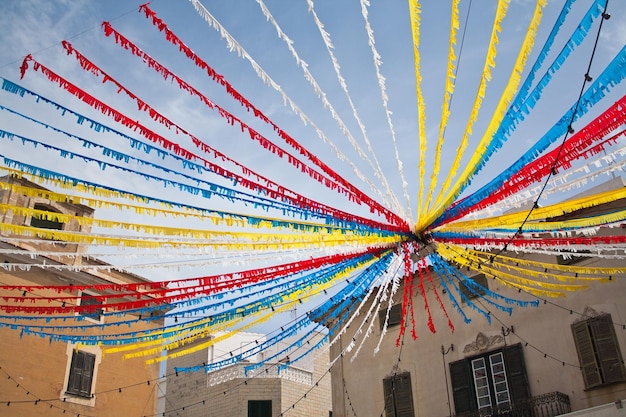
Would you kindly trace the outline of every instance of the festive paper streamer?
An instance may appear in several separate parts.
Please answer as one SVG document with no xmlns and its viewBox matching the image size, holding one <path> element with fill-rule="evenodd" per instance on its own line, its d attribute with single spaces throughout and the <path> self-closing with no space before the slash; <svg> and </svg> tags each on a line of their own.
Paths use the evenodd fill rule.
<svg viewBox="0 0 626 417">
<path fill-rule="evenodd" d="M 388 107 L 388 97 L 386 92 L 385 77 L 381 74 L 380 69 L 381 62 L 379 54 L 375 46 L 375 41 L 370 23 L 368 18 L 369 12 L 368 13 L 369 0 L 360 0 L 361 10 L 365 25 L 368 38 L 368 44 L 371 50 L 373 58 L 375 71 L 381 95 L 382 102 L 388 126 L 390 131 L 390 135 L 394 150 L 396 165 L 400 177 L 404 198 L 404 207 L 397 202 L 397 199 L 394 198 L 398 206 L 399 212 L 409 219 L 413 217 L 411 208 L 411 204 L 408 189 L 408 184 L 404 175 L 403 165 L 399 155 L 395 132 L 391 118 L 392 113 Z M 369 147 L 369 141 L 365 135 L 365 130 L 363 126 L 362 131 Z M 374 157 L 375 159 L 375 153 L 370 149 Z M 330 51 L 332 49 L 326 48 Z"/>
<path fill-rule="evenodd" d="M 626 197 L 626 188 L 611 190 L 558 203 L 550 206 L 534 208 L 530 214 L 524 211 L 488 218 L 484 218 L 479 220 L 461 221 L 447 224 L 436 229 L 432 236 L 442 236 L 441 233 L 448 232 L 473 231 L 497 227 L 516 226 L 516 229 L 522 227 L 522 231 L 548 230 L 540 224 L 533 224 L 532 221 L 541 221 L 575 212 L 579 210 L 613 202 Z M 579 227 L 594 227 L 623 220 L 623 211 L 616 212 L 597 216 L 593 216 L 580 219 L 573 219 L 553 223 L 568 228 L 573 229 Z M 528 223 L 520 226 L 525 219 Z"/>
<path fill-rule="evenodd" d="M 539 278 L 549 278 L 554 280 L 563 282 L 584 281 L 590 281 L 607 282 L 611 281 L 613 276 L 626 274 L 626 267 L 602 267 L 567 265 L 561 265 L 557 263 L 542 262 L 529 260 L 522 258 L 513 258 L 500 254 L 496 257 L 490 253 L 450 245 L 451 250 L 466 254 L 479 265 L 486 263 L 495 267 L 502 268 L 519 273 L 519 274 Z M 572 274 L 567 275 L 563 273 Z"/>
<path fill-rule="evenodd" d="M 158 225 L 150 225 L 111 220 L 97 219 L 40 210 L 5 204 L 0 204 L 0 213 L 11 212 L 22 216 L 31 217 L 64 223 L 75 222 L 83 226 L 96 226 L 103 228 L 130 230 L 151 235 L 176 237 L 191 240 L 203 240 L 208 239 L 214 242 L 236 242 L 240 240 L 258 242 L 294 242 L 301 241 L 318 242 L 326 246 L 349 240 L 354 243 L 379 244 L 389 244 L 397 242 L 400 235 L 391 235 L 384 237 L 377 233 L 354 233 L 348 230 L 331 228 L 321 229 L 315 233 L 256 233 L 232 230 L 191 229 Z M 34 234 L 37 228 L 28 226 L 27 230 Z"/>
<path fill-rule="evenodd" d="M 350 143 L 357 152 L 371 167 L 375 175 L 381 182 L 385 188 L 386 192 L 395 200 L 393 193 L 376 158 L 369 142 L 365 136 L 370 153 L 376 164 L 373 163 L 369 157 L 363 151 L 354 138 L 348 127 L 346 126 L 338 112 L 334 108 L 328 99 L 326 94 L 316 80 L 312 73 L 308 70 L 308 64 L 298 54 L 293 46 L 293 42 L 280 28 L 267 7 L 262 0 L 257 0 L 266 19 L 273 25 L 277 32 L 278 36 L 286 45 L 295 60 L 297 65 L 302 69 L 304 77 L 312 86 L 316 96 L 321 100 L 323 105 L 330 113 L 332 118 L 338 125 L 340 130 L 346 137 Z M 308 1 L 310 11 L 313 10 L 311 0 Z M 400 206 L 396 201 L 395 205 Z"/>
<path fill-rule="evenodd" d="M 626 167 L 626 160 L 622 157 L 626 156 L 626 147 L 610 150 L 604 148 L 625 134 L 626 129 L 583 151 L 582 157 L 588 162 L 573 169 L 571 168 L 556 176 L 552 175 L 545 188 L 539 185 L 519 192 L 484 209 L 472 212 L 463 217 L 469 220 L 478 218 L 482 216 L 490 217 L 511 209 L 519 209 L 529 203 L 536 201 L 540 192 L 543 198 L 555 193 L 561 193 L 580 188 L 587 183 L 595 180 L 604 175 L 615 175 Z M 591 158 L 597 154 L 602 154 L 594 159 Z"/>
<path fill-rule="evenodd" d="M 577 103 L 573 104 L 570 108 L 548 132 L 541 138 L 522 156 L 507 169 L 504 174 L 497 177 L 497 186 L 500 186 L 510 175 L 510 173 L 518 172 L 522 167 L 528 164 L 566 132 L 571 122 L 576 120 L 583 115 L 593 106 L 599 102 L 612 88 L 620 83 L 626 76 L 626 47 L 624 47 L 608 65 L 590 87 L 585 92 Z M 438 225 L 438 219 L 436 222 L 434 217 L 425 222 L 428 224 L 432 222 Z M 438 216 L 443 212 L 444 207 L 440 206 Z M 454 194 L 450 194 L 451 199 Z"/>
<path fill-rule="evenodd" d="M 280 94 L 284 103 L 289 104 L 290 109 L 296 113 L 305 125 L 310 125 L 315 131 L 319 138 L 331 147 L 339 160 L 351 166 L 356 176 L 361 180 L 368 184 L 379 195 L 381 195 L 380 191 L 365 177 L 348 157 L 326 136 L 323 132 L 293 101 L 282 89 L 262 68 L 236 40 L 228 32 L 211 14 L 202 4 L 199 0 L 190 0 L 195 9 L 202 19 L 206 21 L 208 25 L 218 31 L 223 39 L 225 39 L 228 49 L 237 53 L 237 55 L 249 61 L 254 71 L 264 84 L 272 88 Z"/>
<path fill-rule="evenodd" d="M 315 78 L 308 68 L 308 64 L 299 55 L 293 45 L 293 41 L 284 33 L 276 21 L 273 17 L 265 3 L 261 0 L 256 0 L 260 7 L 263 14 L 268 22 L 274 26 L 279 38 L 284 42 L 295 61 L 298 66 L 302 69 L 304 78 L 311 84 L 316 96 L 321 100 L 323 105 L 329 112 L 338 125 L 340 130 L 346 137 L 350 143 L 357 152 L 371 167 L 377 179 L 379 179 L 393 202 L 393 206 L 396 210 L 401 207 L 392 191 L 376 157 L 374 151 L 362 125 L 360 125 L 363 136 L 373 161 L 364 153 L 339 114 L 334 108 L 328 99 L 326 93 L 317 82 Z M 320 31 L 328 50 L 333 49 L 328 47 L 327 39 L 328 35 L 323 29 L 315 13 L 312 0 L 307 0 L 309 7 L 309 12 L 313 15 L 314 20 Z M 356 109 L 352 106 L 353 115 L 359 123 L 359 119 L 356 113 Z M 347 94 L 345 87 L 343 91 Z"/>
<path fill-rule="evenodd" d="M 539 158 L 533 160 L 516 172 L 505 171 L 474 193 L 446 211 L 435 224 L 442 224 L 463 216 L 470 212 L 486 207 L 511 195 L 535 182 L 539 182 L 551 172 L 553 166 L 556 171 L 570 166 L 571 162 L 599 151 L 606 144 L 615 143 L 620 136 L 624 134 L 624 130 L 603 141 L 606 136 L 623 125 L 626 121 L 626 114 L 623 110 L 626 105 L 626 94 L 577 133 L 569 137 L 563 144 L 562 150 L 555 149 Z M 598 147 L 589 149 L 592 144 L 602 141 Z M 505 183 L 504 175 L 508 176 Z"/>
<path fill-rule="evenodd" d="M 26 56 L 21 67 L 22 77 L 28 67 L 28 63 L 32 61 L 34 70 L 42 72 L 51 81 L 59 84 L 59 86 L 107 116 L 114 118 L 125 126 L 136 130 L 148 139 L 176 152 L 180 152 L 185 158 L 192 158 L 192 153 L 149 130 L 139 123 L 120 113 L 52 71 L 32 58 L 32 56 Z M 313 201 L 296 193 L 291 198 L 284 193 L 289 190 L 263 177 L 257 176 L 266 183 L 272 185 L 273 189 L 251 181 L 247 179 L 200 158 L 204 162 L 208 164 L 219 174 L 235 180 L 238 184 L 265 194 L 271 198 L 283 199 L 291 204 L 308 209 L 321 209 L 325 214 L 340 217 L 356 217 Z M 174 126 L 180 132 L 187 134 L 193 140 L 194 144 L 205 152 L 213 153 L 217 152 L 154 110 L 150 110 L 151 117 L 156 121 L 170 128 Z M 247 174 L 254 174 L 252 171 L 235 162 L 224 154 L 219 156 L 236 164 Z M 129 92 L 132 97 L 137 100 L 142 110 L 148 110 L 147 104 Z M 85 65 L 92 70 L 96 68 L 85 61 Z M 367 223 L 372 224 L 377 223 L 370 220 L 362 219 Z"/>
<path fill-rule="evenodd" d="M 426 117 L 425 105 L 421 85 L 422 80 L 421 69 L 421 58 L 419 50 L 420 41 L 421 7 L 418 0 L 409 0 L 409 11 L 412 35 L 416 84 L 417 112 L 418 132 L 419 154 L 420 156 L 418 166 L 419 192 L 417 210 L 417 219 L 415 223 L 418 225 L 422 216 L 424 182 L 425 174 L 425 164 L 427 148 L 426 127 L 425 129 Z"/>
<path fill-rule="evenodd" d="M 255 205 L 269 209 L 271 208 L 281 210 L 293 211 L 293 206 L 287 205 L 280 202 L 275 202 L 269 199 L 239 191 L 210 182 L 185 174 L 171 170 L 149 161 L 136 158 L 109 148 L 103 147 L 103 154 L 111 157 L 119 161 L 122 160 L 127 163 L 131 162 L 135 162 L 140 165 L 147 166 L 158 169 L 167 173 L 174 173 L 184 178 L 205 186 L 209 189 L 193 186 L 153 175 L 148 174 L 120 165 L 110 163 L 81 154 L 69 151 L 9 132 L 0 129 L 0 138 L 7 139 L 13 141 L 16 139 L 26 143 L 30 143 L 35 147 L 39 146 L 46 149 L 59 152 L 59 155 L 65 158 L 75 159 L 81 159 L 87 163 L 92 162 L 98 164 L 99 168 L 104 171 L 107 168 L 112 168 L 143 177 L 147 180 L 163 182 L 164 186 L 170 186 L 187 191 L 195 195 L 201 193 L 209 198 L 213 195 L 232 201 L 235 200 Z"/>
<path fill-rule="evenodd" d="M 383 249 L 369 250 L 353 256 L 337 255 L 251 270 L 205 277 L 190 278 L 170 281 L 135 284 L 103 284 L 95 286 L 40 286 L 10 286 L 6 285 L 0 286 L 0 290 L 20 293 L 25 291 L 30 293 L 46 290 L 54 291 L 58 294 L 90 289 L 100 291 L 115 291 L 115 293 L 94 296 L 100 303 L 96 306 L 107 311 L 125 311 L 135 313 L 150 312 L 143 307 L 156 305 L 155 309 L 159 309 L 165 304 L 171 304 L 178 301 L 244 288 L 249 290 L 261 283 L 268 282 L 281 277 L 340 262 L 344 263 L 356 260 L 365 255 L 380 253 Z M 76 304 L 81 297 L 73 296 L 38 297 L 30 294 L 28 297 L 2 296 L 0 300 L 9 301 L 30 301 L 28 305 L 18 304 L 0 305 L 0 309 L 9 312 L 35 312 L 41 314 L 49 314 L 82 312 L 96 307 L 90 305 L 82 306 Z M 114 302 L 110 301 L 127 296 L 138 297 L 155 297 L 129 302 Z M 48 304 L 53 301 L 60 304 L 55 306 L 31 305 L 38 301 L 44 301 Z M 74 305 L 61 305 L 61 303 L 74 303 Z"/>
<path fill-rule="evenodd" d="M 439 126 L 439 131 L 437 143 L 435 149 L 434 161 L 426 200 L 424 204 L 425 209 L 429 207 L 431 203 L 433 193 L 436 185 L 439 172 L 441 153 L 444 140 L 444 134 L 450 113 L 450 104 L 455 86 L 455 63 L 456 57 L 454 51 L 454 47 L 456 44 L 456 37 L 459 26 L 459 4 L 460 0 L 453 0 L 451 6 L 450 30 L 449 39 L 446 78 L 445 83 L 442 110 Z"/>
<path fill-rule="evenodd" d="M 295 149 L 324 170 L 331 178 L 326 177 L 312 168 L 306 165 L 296 157 L 276 145 L 235 116 L 217 104 L 213 102 L 204 95 L 139 48 L 131 41 L 113 28 L 108 22 L 103 22 L 104 34 L 109 38 L 112 34 L 116 43 L 141 58 L 146 65 L 161 74 L 166 79 L 170 78 L 178 83 L 180 88 L 199 98 L 201 102 L 211 109 L 216 111 L 232 125 L 238 125 L 242 131 L 247 131 L 251 139 L 260 143 L 262 147 L 268 150 L 281 158 L 285 159 L 300 171 L 306 173 L 312 178 L 331 189 L 347 196 L 349 200 L 359 203 L 363 202 L 369 205 L 373 210 L 385 215 L 390 220 L 400 220 L 387 209 L 361 192 L 331 169 L 277 126 L 264 116 L 261 119 L 269 124 Z M 74 53 L 84 67 L 92 68 L 93 64 L 87 61 L 85 57 L 64 41 L 64 45 L 69 53 Z M 263 114 L 239 93 L 235 93 L 241 104 L 245 100 L 246 106 L 252 109 L 257 117 Z M 122 87 L 116 81 L 111 79 L 105 73 L 105 80 L 113 81 L 117 86 Z M 227 90 L 231 90 L 232 86 L 228 83 Z M 214 73 L 213 79 L 217 78 L 218 74 Z M 225 81 L 222 76 L 221 80 Z M 232 91 L 231 95 L 235 96 Z"/>
<path fill-rule="evenodd" d="M 367 270 L 360 274 L 361 279 L 357 278 L 344 287 L 341 291 L 329 300 L 321 307 L 310 312 L 309 317 L 310 320 L 320 319 L 324 315 L 329 314 L 326 318 L 326 320 L 336 317 L 335 311 L 343 312 L 345 303 L 353 303 L 352 299 L 359 299 L 362 295 L 363 291 L 371 284 L 371 280 L 376 278 L 377 274 L 373 273 L 368 273 Z M 167 355 L 170 357 L 175 357 L 191 351 L 196 351 L 214 343 L 219 338 L 216 338 L 187 350 L 180 351 L 176 353 Z M 380 259 L 377 264 L 388 262 L 390 255 L 388 254 Z M 306 290 L 299 289 L 292 297 L 300 296 L 300 294 L 304 294 Z M 332 298 L 344 299 L 345 300 L 337 305 Z M 162 356 L 148 361 L 159 361 L 164 359 Z M 291 308 L 291 304 L 298 302 L 297 300 L 285 306 L 287 309 Z M 332 308 L 333 311 L 329 313 Z"/>
<path fill-rule="evenodd" d="M 594 19 L 598 17 L 602 9 L 597 2 L 591 6 L 574 33 L 570 38 L 563 49 L 550 68 L 542 78 L 529 98 L 526 91 L 529 89 L 536 72 L 545 58 L 572 4 L 566 3 L 551 33 L 521 89 L 508 110 L 492 140 L 493 145 L 490 150 L 481 166 L 485 163 L 491 153 L 495 152 L 507 138 L 507 135 L 511 133 L 528 112 L 532 109 L 540 97 L 544 87 L 549 83 L 552 78 L 552 74 L 557 71 L 569 56 L 570 52 L 578 46 L 586 36 Z M 525 111 L 517 111 L 521 108 Z"/>
<path fill-rule="evenodd" d="M 431 268 L 426 264 L 426 259 L 423 260 L 424 267 L 428 281 L 430 284 L 436 299 L 443 313 L 446 318 L 448 326 L 453 333 L 454 331 L 454 326 L 439 294 L 437 287 L 433 281 L 430 271 Z"/>
<path fill-rule="evenodd" d="M 521 80 L 521 75 L 523 71 L 528 57 L 534 44 L 534 40 L 542 15 L 542 10 L 545 6 L 547 0 L 538 0 L 530 23 L 509 79 L 502 93 L 488 125 L 473 155 L 460 175 L 448 191 L 443 191 L 449 188 L 447 184 L 443 186 L 440 197 L 446 193 L 444 197 L 438 198 L 435 204 L 436 208 L 427 215 L 420 228 L 423 228 L 437 218 L 450 203 L 459 196 L 466 186 L 470 183 L 472 178 L 493 152 L 493 136 L 504 117 L 506 108 L 512 100 Z M 495 43 L 497 43 L 497 34 L 502 19 L 506 13 L 506 7 L 503 3 L 498 9 L 492 35 L 492 42 L 486 60 L 485 70 L 477 96 L 480 100 L 475 103 L 479 104 L 484 95 L 484 87 L 491 76 L 489 67 L 495 66 Z M 453 163 L 450 174 L 456 173 L 460 160 L 457 155 L 457 161 Z M 476 118 L 479 107 L 475 106 L 469 120 Z M 472 127 L 469 123 L 465 133 L 471 133 Z"/>
<path fill-rule="evenodd" d="M 452 305 L 463 319 L 464 323 L 469 324 L 471 320 L 465 313 L 461 307 L 460 307 L 459 303 L 453 293 L 453 288 L 455 293 L 460 293 L 460 290 L 455 286 L 453 282 L 447 282 L 447 274 L 445 270 L 442 265 L 443 261 L 440 256 L 435 253 L 431 253 L 429 257 L 430 262 L 433 267 L 433 271 L 440 277 L 440 282 Z M 449 286 L 452 285 L 452 290 Z"/>
</svg>

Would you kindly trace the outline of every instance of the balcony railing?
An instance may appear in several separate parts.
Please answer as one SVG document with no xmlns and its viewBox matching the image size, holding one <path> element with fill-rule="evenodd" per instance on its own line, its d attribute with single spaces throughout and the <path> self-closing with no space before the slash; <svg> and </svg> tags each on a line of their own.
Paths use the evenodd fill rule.
<svg viewBox="0 0 626 417">
<path fill-rule="evenodd" d="M 312 372 L 291 366 L 287 366 L 280 370 L 276 363 L 268 363 L 254 372 L 254 378 L 278 378 L 308 385 L 313 385 L 313 376 Z M 243 363 L 229 366 L 219 370 L 211 372 L 207 375 L 207 381 L 209 386 L 213 386 L 219 384 L 238 378 L 248 378 L 251 376 L 246 374 L 244 369 L 247 364 Z"/>
<path fill-rule="evenodd" d="M 502 408 L 494 407 L 484 408 L 480 410 L 453 415 L 452 417 L 553 417 L 571 412 L 569 397 L 563 393 L 557 392 L 552 392 L 533 397 L 527 401 L 519 403 L 515 403 Z"/>
</svg>

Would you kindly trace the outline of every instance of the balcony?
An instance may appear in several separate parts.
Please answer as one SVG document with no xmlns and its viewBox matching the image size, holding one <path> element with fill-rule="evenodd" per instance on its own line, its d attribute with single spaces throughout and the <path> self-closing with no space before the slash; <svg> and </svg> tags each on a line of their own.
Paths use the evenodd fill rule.
<svg viewBox="0 0 626 417">
<path fill-rule="evenodd" d="M 526 402 L 513 404 L 504 408 L 491 407 L 471 412 L 454 415 L 450 417 L 554 417 L 571 412 L 570 402 L 568 396 L 559 392 L 552 392 L 533 397 Z"/>
<path fill-rule="evenodd" d="M 253 375 L 256 378 L 274 378 L 287 380 L 311 386 L 313 385 L 313 372 L 283 364 L 269 363 L 265 364 L 259 369 L 254 370 L 251 374 L 246 374 L 245 369 L 248 363 L 240 363 L 234 365 L 228 366 L 219 370 L 211 372 L 207 374 L 208 385 L 212 386 L 230 381 L 231 380 L 249 378 Z"/>
</svg>

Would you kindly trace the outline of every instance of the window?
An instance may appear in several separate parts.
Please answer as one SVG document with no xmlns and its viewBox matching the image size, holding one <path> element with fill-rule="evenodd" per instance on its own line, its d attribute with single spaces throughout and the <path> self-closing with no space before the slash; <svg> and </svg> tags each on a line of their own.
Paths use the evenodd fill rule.
<svg viewBox="0 0 626 417">
<path fill-rule="evenodd" d="M 78 350 L 73 351 L 66 393 L 69 394 L 87 398 L 91 397 L 92 382 L 94 373 L 94 368 L 96 356 L 93 354 Z"/>
<path fill-rule="evenodd" d="M 392 306 L 392 307 L 389 313 L 388 326 L 389 327 L 401 324 L 402 318 L 402 304 L 396 304 Z M 386 308 L 379 311 L 379 320 L 380 330 L 382 330 L 384 326 L 387 312 Z"/>
<path fill-rule="evenodd" d="M 613 383 L 626 381 L 626 374 L 622 357 L 616 337 L 611 315 L 606 313 L 578 322 L 572 323 L 572 330 L 586 389 L 607 385 Z"/>
<path fill-rule="evenodd" d="M 457 415 L 473 412 L 480 410 L 487 412 L 494 410 L 501 412 L 516 410 L 523 414 L 528 405 L 530 395 L 521 344 L 517 344 L 469 358 L 450 363 L 450 373 L 455 411 Z"/>
<path fill-rule="evenodd" d="M 402 372 L 386 378 L 383 380 L 383 384 L 385 403 L 385 417 L 414 417 L 414 413 L 412 393 L 411 378 L 410 372 Z"/>
<path fill-rule="evenodd" d="M 101 322 L 102 320 L 103 311 L 101 301 L 94 295 L 88 293 L 82 292 L 80 300 L 80 306 L 90 306 L 81 311 L 81 315 L 98 322 Z"/>
<path fill-rule="evenodd" d="M 272 400 L 248 400 L 248 417 L 272 417 Z"/>
<path fill-rule="evenodd" d="M 460 282 L 460 289 L 462 293 L 467 299 L 471 300 L 476 298 L 485 294 L 488 287 L 488 282 L 486 277 L 484 274 L 480 274 L 468 278 Z"/>
<path fill-rule="evenodd" d="M 30 222 L 30 226 L 44 229 L 63 230 L 64 224 L 63 222 L 36 217 L 31 217 Z M 58 213 L 57 211 L 44 204 L 35 204 L 33 208 L 36 210 L 44 211 L 52 213 Z"/>
</svg>

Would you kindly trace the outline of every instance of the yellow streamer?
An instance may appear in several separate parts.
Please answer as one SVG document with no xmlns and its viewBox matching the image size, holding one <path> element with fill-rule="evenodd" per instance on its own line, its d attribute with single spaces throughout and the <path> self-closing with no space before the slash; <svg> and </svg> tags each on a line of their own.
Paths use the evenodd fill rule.
<svg viewBox="0 0 626 417">
<path fill-rule="evenodd" d="M 420 152 L 419 169 L 419 195 L 417 209 L 417 220 L 419 221 L 422 210 L 425 170 L 425 162 L 427 149 L 425 123 L 426 119 L 425 105 L 421 87 L 422 80 L 419 48 L 420 42 L 421 6 L 417 0 L 409 0 L 409 8 L 412 32 L 412 38 L 414 49 L 414 61 L 416 81 L 416 88 L 418 115 L 419 151 Z"/>
<path fill-rule="evenodd" d="M 454 72 L 455 66 L 454 62 L 456 58 L 454 51 L 454 45 L 456 45 L 456 37 L 459 26 L 459 4 L 460 0 L 453 0 L 452 4 L 449 41 L 449 45 L 447 67 L 447 71 L 441 117 L 439 128 L 439 133 L 434 160 L 433 170 L 431 174 L 430 184 L 426 201 L 423 208 L 427 209 L 430 206 L 432 195 L 436 186 L 437 178 L 439 174 L 441 153 L 444 139 L 443 137 L 444 133 L 450 113 L 450 102 L 455 86 L 454 79 L 455 77 Z"/>
<path fill-rule="evenodd" d="M 242 317 L 228 322 L 219 323 L 220 327 L 208 326 L 200 330 L 196 329 L 191 336 L 186 336 L 191 333 L 188 329 L 180 334 L 171 337 L 154 339 L 122 346 L 107 348 L 104 353 L 115 353 L 143 349 L 138 352 L 124 354 L 124 359 L 161 354 L 164 349 L 168 350 L 176 348 L 214 333 L 223 328 L 232 326 L 242 321 L 244 315 L 247 319 L 261 314 L 262 310 L 247 314 L 247 308 L 256 308 L 259 302 L 251 306 L 243 307 L 236 312 L 242 313 Z M 353 265 L 346 269 L 335 273 L 327 283 L 316 287 L 316 293 L 311 293 L 312 284 L 298 288 L 296 291 L 283 297 L 287 302 L 267 315 L 231 332 L 224 336 L 220 336 L 220 340 L 269 319 L 277 311 L 290 310 L 294 305 L 336 285 L 337 281 L 347 276 L 354 270 L 371 265 L 376 260 L 370 260 Z M 162 355 L 153 359 L 149 359 L 146 363 L 155 363 L 165 360 L 169 357 L 175 357 L 187 354 L 215 343 L 217 339 L 212 339 L 199 346 L 199 345 L 168 355 Z M 208 318 L 198 322 L 192 322 L 173 329 L 175 331 L 208 323 L 213 319 Z M 140 339 L 144 339 L 164 333 L 162 329 L 144 334 Z"/>
<path fill-rule="evenodd" d="M 164 209 L 110 201 L 82 196 L 59 193 L 50 190 L 28 187 L 8 182 L 0 181 L 0 189 L 22 194 L 32 198 L 42 198 L 51 201 L 74 204 L 83 204 L 93 208 L 110 208 L 120 210 L 131 210 L 138 214 L 156 217 L 158 215 L 189 218 L 188 217 L 211 221 L 215 226 L 219 225 L 273 229 L 282 228 L 303 231 L 317 232 L 323 228 L 328 229 L 344 229 L 340 227 L 313 222 L 291 221 L 286 224 L 282 223 L 284 219 L 254 216 L 254 218 L 260 220 L 250 224 L 247 219 L 247 215 L 239 213 L 231 213 L 220 215 L 192 207 L 185 207 L 183 211 Z M 40 183 L 51 182 L 58 186 L 64 185 L 60 180 L 49 180 L 43 177 L 28 175 L 20 171 L 7 168 L 2 169 L 9 171 L 11 176 L 21 178 L 25 176 L 32 182 L 36 180 Z M 110 191 L 94 188 L 87 191 L 98 196 L 101 190 L 108 195 Z M 169 207 L 171 206 L 162 202 L 163 206 Z"/>
<path fill-rule="evenodd" d="M 561 265 L 557 263 L 549 263 L 536 261 L 520 258 L 514 258 L 499 254 L 496 258 L 492 260 L 493 254 L 474 250 L 467 248 L 462 248 L 468 253 L 480 259 L 481 262 L 485 262 L 494 263 L 504 268 L 516 270 L 521 270 L 520 265 L 537 269 L 531 271 L 524 269 L 526 271 L 552 277 L 557 280 L 562 281 L 589 280 L 605 282 L 611 281 L 607 276 L 626 274 L 626 267 L 602 267 L 567 265 Z M 553 274 L 547 270 L 552 270 L 571 274 L 574 276 L 566 276 L 562 274 Z M 462 247 L 457 245 L 448 245 L 455 250 L 461 250 Z"/>
<path fill-rule="evenodd" d="M 616 190 L 612 190 L 574 199 L 549 206 L 535 208 L 529 216 L 527 211 L 522 211 L 489 218 L 482 218 L 477 220 L 459 221 L 444 225 L 436 229 L 437 231 L 456 232 L 511 226 L 517 229 L 528 215 L 528 222 L 537 221 L 560 216 L 583 209 L 613 202 L 620 199 L 626 198 L 626 187 Z M 539 227 L 543 229 L 557 230 L 567 227 L 594 227 L 623 220 L 626 215 L 626 211 L 620 211 L 604 215 L 556 222 L 543 222 L 539 224 L 528 223 L 524 225 L 523 230 L 531 231 Z"/>
<path fill-rule="evenodd" d="M 534 39 L 541 20 L 543 8 L 548 0 L 537 0 L 535 10 L 524 39 L 511 74 L 487 128 L 474 153 L 463 172 L 458 178 L 453 186 L 449 187 L 449 178 L 457 171 L 460 160 L 454 164 L 446 181 L 436 201 L 434 210 L 430 211 L 418 225 L 418 230 L 425 228 L 443 212 L 461 192 L 463 186 L 475 172 L 476 168 L 483 159 L 496 131 L 504 116 L 507 107 L 512 100 L 521 80 L 521 74 L 534 44 Z M 500 0 L 492 33 L 492 37 L 485 65 L 486 75 L 483 80 L 488 81 L 490 77 L 490 72 L 489 68 L 495 65 L 495 56 L 497 40 L 497 32 L 499 32 L 502 19 L 506 13 L 508 0 Z M 479 93 L 477 97 L 477 104 L 483 99 Z M 472 114 L 471 119 L 476 116 Z"/>
</svg>

